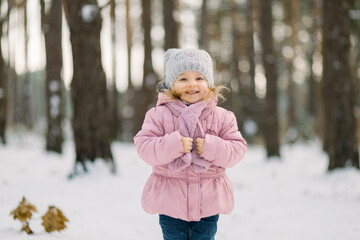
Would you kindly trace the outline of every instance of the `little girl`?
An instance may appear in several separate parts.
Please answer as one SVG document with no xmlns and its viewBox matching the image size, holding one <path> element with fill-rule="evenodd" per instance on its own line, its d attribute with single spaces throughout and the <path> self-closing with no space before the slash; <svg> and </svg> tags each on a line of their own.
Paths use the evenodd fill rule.
<svg viewBox="0 0 360 240">
<path fill-rule="evenodd" d="M 140 158 L 153 167 L 153 171 L 144 188 L 142 196 L 142 205 L 145 211 L 152 214 L 159 214 L 159 220 L 164 240 L 210 240 L 215 239 L 219 214 L 228 214 L 233 210 L 234 201 L 232 184 L 226 174 L 226 168 L 232 167 L 242 159 L 247 148 L 247 144 L 238 130 L 235 115 L 231 112 L 216 106 L 218 93 L 222 87 L 214 87 L 212 60 L 208 53 L 202 50 L 186 49 L 170 49 L 165 52 L 165 80 L 160 85 L 157 105 L 147 112 L 141 131 L 134 138 L 135 145 Z"/>
</svg>

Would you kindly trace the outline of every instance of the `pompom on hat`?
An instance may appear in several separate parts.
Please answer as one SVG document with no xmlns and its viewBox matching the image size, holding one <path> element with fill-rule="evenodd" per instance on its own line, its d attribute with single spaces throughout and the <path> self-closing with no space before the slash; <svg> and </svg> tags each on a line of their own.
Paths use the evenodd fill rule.
<svg viewBox="0 0 360 240">
<path fill-rule="evenodd" d="M 160 83 L 159 86 L 161 88 L 166 88 L 170 90 L 172 86 L 178 77 L 184 72 L 193 70 L 198 72 L 202 74 L 206 79 L 210 88 L 214 88 L 213 68 L 213 64 L 212 60 L 210 56 L 207 52 L 203 50 L 191 49 L 178 49 L 172 48 L 167 50 L 164 54 L 165 68 L 165 77 L 164 82 Z"/>
</svg>

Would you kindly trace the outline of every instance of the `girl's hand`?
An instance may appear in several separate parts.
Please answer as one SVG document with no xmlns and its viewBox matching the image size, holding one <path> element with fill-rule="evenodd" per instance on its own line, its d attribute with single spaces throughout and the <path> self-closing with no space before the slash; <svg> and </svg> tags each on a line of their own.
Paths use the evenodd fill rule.
<svg viewBox="0 0 360 240">
<path fill-rule="evenodd" d="M 203 152 L 203 148 L 205 140 L 204 138 L 197 138 L 196 141 L 196 143 L 197 152 L 200 156 Z"/>
<path fill-rule="evenodd" d="M 193 139 L 191 138 L 181 136 L 181 140 L 183 147 L 184 153 L 189 153 L 191 151 L 193 142 Z"/>
</svg>

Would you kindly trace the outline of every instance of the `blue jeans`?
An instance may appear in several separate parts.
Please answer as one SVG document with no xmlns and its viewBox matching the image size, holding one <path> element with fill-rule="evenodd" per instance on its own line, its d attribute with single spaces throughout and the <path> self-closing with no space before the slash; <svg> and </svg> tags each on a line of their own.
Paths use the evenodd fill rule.
<svg viewBox="0 0 360 240">
<path fill-rule="evenodd" d="M 159 222 L 162 229 L 163 236 L 164 240 L 215 240 L 215 235 L 217 231 L 217 224 L 219 217 L 219 215 L 210 216 L 210 217 L 203 218 L 199 221 L 190 221 L 190 222 L 179 219 L 173 218 L 166 215 L 159 215 Z"/>
</svg>

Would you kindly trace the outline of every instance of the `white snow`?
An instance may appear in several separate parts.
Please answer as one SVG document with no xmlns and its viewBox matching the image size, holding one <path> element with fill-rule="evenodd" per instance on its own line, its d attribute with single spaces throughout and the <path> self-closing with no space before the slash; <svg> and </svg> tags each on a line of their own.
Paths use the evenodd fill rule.
<svg viewBox="0 0 360 240">
<path fill-rule="evenodd" d="M 88 22 L 87 23 L 92 21 L 96 15 L 98 11 L 98 7 L 96 5 L 92 4 L 86 4 L 82 7 L 81 11 L 81 15 L 84 22 Z"/>
<path fill-rule="evenodd" d="M 56 118 L 59 114 L 60 97 L 57 95 L 52 95 L 50 98 L 50 115 L 52 118 Z"/>
<path fill-rule="evenodd" d="M 132 240 L 161 240 L 161 230 L 158 224 L 158 216 L 144 213 L 140 202 L 142 188 L 152 169 L 141 161 L 137 155 L 133 144 L 115 143 L 112 148 L 118 167 L 118 174 L 112 176 L 108 166 L 100 160 L 89 166 L 90 174 L 83 174 L 72 180 L 66 179 L 73 167 L 74 153 L 72 142 L 66 142 L 63 155 L 47 153 L 43 150 L 44 144 L 42 137 L 9 135 L 9 146 L 0 146 L 0 239 L 13 240 L 29 239 L 44 240 L 58 239 L 71 240 L 117 240 L 121 239 Z M 306 145 L 286 146 L 282 148 L 282 161 L 265 161 L 265 152 L 263 148 L 250 146 L 244 161 L 227 172 L 233 182 L 235 194 L 235 207 L 232 215 L 221 215 L 219 221 L 217 239 L 232 240 L 358 240 L 360 233 L 360 173 L 354 169 L 350 168 L 327 173 L 327 157 L 322 153 L 320 144 L 316 142 Z M 23 195 L 37 207 L 38 211 L 30 222 L 30 226 L 36 234 L 28 236 L 20 232 L 21 224 L 13 220 L 10 213 L 21 200 Z M 41 225 L 41 217 L 46 213 L 49 205 L 54 205 L 63 211 L 64 215 L 69 219 L 68 228 L 61 232 L 47 234 Z"/>
<path fill-rule="evenodd" d="M 49 84 L 49 88 L 51 92 L 55 92 L 59 90 L 60 86 L 59 81 L 55 80 L 51 80 Z"/>
</svg>

